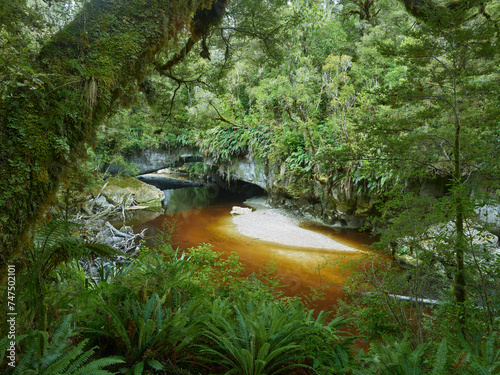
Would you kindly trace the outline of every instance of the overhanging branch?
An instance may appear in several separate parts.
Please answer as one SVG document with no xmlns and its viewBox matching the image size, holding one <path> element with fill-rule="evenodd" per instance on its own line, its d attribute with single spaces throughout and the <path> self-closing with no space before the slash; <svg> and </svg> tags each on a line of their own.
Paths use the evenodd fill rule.
<svg viewBox="0 0 500 375">
<path fill-rule="evenodd" d="M 217 120 L 225 122 L 232 125 L 236 127 L 243 128 L 244 126 L 235 123 L 229 120 L 222 116 L 222 115 L 218 110 L 213 104 L 210 100 L 209 103 L 213 108 L 214 108 L 218 115 L 219 116 L 215 119 Z"/>
<path fill-rule="evenodd" d="M 453 1 L 445 6 L 439 4 L 432 0 L 399 0 L 410 14 L 427 24 L 436 26 L 445 29 L 451 28 L 457 26 L 466 20 L 467 12 L 473 8 L 482 6 L 484 0 L 463 0 Z"/>
<path fill-rule="evenodd" d="M 220 24 L 224 15 L 227 0 L 217 0 L 212 3 L 211 8 L 207 9 L 202 7 L 197 10 L 193 18 L 193 21 L 191 25 L 191 34 L 183 48 L 172 57 L 169 61 L 162 65 L 156 67 L 160 71 L 170 71 L 172 67 L 182 61 L 192 48 L 199 40 L 203 40 L 201 56 L 209 59 L 209 53 L 205 41 L 211 28 Z"/>
</svg>

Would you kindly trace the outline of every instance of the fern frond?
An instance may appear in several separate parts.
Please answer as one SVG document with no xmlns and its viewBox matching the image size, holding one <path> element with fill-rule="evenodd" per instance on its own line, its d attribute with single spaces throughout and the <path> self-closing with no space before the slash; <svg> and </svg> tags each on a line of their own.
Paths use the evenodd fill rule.
<svg viewBox="0 0 500 375">
<path fill-rule="evenodd" d="M 83 341 L 78 345 L 80 351 L 76 357 L 75 355 L 75 359 L 68 368 L 67 371 L 69 373 L 73 373 L 76 369 L 80 368 L 83 364 L 87 362 L 88 360 L 95 352 L 96 347 L 90 349 L 85 352 L 83 352 L 83 347 L 87 344 L 88 340 L 89 339 L 87 339 Z"/>
<path fill-rule="evenodd" d="M 39 335 L 35 335 L 27 338 L 26 342 L 26 348 L 24 354 L 20 358 L 18 362 L 14 371 L 14 375 L 22 375 L 26 373 L 29 368 L 33 358 L 36 358 L 37 354 L 41 353 L 40 343 L 40 339 Z"/>
<path fill-rule="evenodd" d="M 71 232 L 77 228 L 79 228 L 81 225 L 70 221 L 54 219 L 44 224 L 35 234 L 34 241 L 35 246 L 43 251 L 47 247 L 51 247 L 56 244 L 59 239 L 70 236 Z"/>
<path fill-rule="evenodd" d="M 144 368 L 144 361 L 142 361 L 138 363 L 134 366 L 134 375 L 142 375 Z"/>
<path fill-rule="evenodd" d="M 105 358 L 101 358 L 90 362 L 79 368 L 79 369 L 72 373 L 72 375 L 111 375 L 113 374 L 106 370 L 101 370 L 106 367 L 121 363 L 126 363 L 123 359 L 116 357 L 107 357 Z"/>
<path fill-rule="evenodd" d="M 157 302 L 158 302 L 159 298 L 157 294 L 155 293 L 154 292 L 146 303 L 144 307 L 142 319 L 146 321 L 150 319 Z"/>
<path fill-rule="evenodd" d="M 4 337 L 0 339 L 0 364 L 3 363 L 4 357 L 5 359 L 5 354 L 10 346 L 10 343 L 13 342 L 18 343 L 25 339 L 28 335 L 20 335 L 18 336 L 17 336 L 13 339 L 8 338 L 8 336 L 4 336 Z"/>
<path fill-rule="evenodd" d="M 435 361 L 431 375 L 441 375 L 445 373 L 445 368 L 447 361 L 448 344 L 446 339 L 443 339 L 440 344 L 440 345 L 436 354 Z"/>
<path fill-rule="evenodd" d="M 75 361 L 80 355 L 84 354 L 84 348 L 88 341 L 89 340 L 84 340 L 77 345 L 73 347 L 67 347 L 67 345 L 59 351 L 55 352 L 50 358 L 46 358 L 42 363 L 43 372 L 47 374 L 55 375 L 56 374 L 72 374 L 67 369 L 73 361 Z M 92 352 L 89 356 L 94 353 L 92 349 Z"/>
<path fill-rule="evenodd" d="M 147 365 L 156 370 L 165 370 L 164 366 L 158 361 L 156 360 L 147 360 L 146 363 Z"/>
<path fill-rule="evenodd" d="M 88 339 L 82 341 L 74 346 L 70 346 L 68 339 L 72 336 L 73 332 L 71 325 L 71 315 L 68 315 L 61 323 L 49 342 L 49 335 L 47 332 L 35 331 L 26 336 L 20 336 L 20 340 L 26 337 L 26 343 L 24 352 L 22 353 L 14 371 L 14 375 L 26 375 L 30 374 L 45 375 L 112 375 L 112 373 L 101 369 L 107 366 L 119 363 L 123 363 L 123 360 L 111 357 L 103 358 L 87 363 L 91 357 L 95 352 L 96 347 L 86 350 L 85 349 Z"/>
<path fill-rule="evenodd" d="M 485 340 L 478 336 L 474 338 L 474 346 L 470 346 L 462 337 L 460 338 L 462 345 L 467 352 L 467 356 L 469 360 L 467 372 L 471 374 L 483 375 L 497 374 L 500 369 L 500 349 L 496 349 L 497 333 L 495 332 Z"/>
<path fill-rule="evenodd" d="M 60 352 L 67 344 L 67 339 L 70 337 L 72 329 L 71 328 L 71 321 L 72 315 L 70 314 L 62 321 L 56 331 L 53 335 L 51 341 L 50 346 L 47 345 L 48 352 L 44 354 L 52 354 Z"/>
</svg>

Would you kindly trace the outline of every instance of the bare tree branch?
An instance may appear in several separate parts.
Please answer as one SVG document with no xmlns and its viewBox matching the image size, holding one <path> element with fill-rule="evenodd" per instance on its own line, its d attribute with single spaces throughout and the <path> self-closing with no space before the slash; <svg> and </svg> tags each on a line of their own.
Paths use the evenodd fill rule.
<svg viewBox="0 0 500 375">
<path fill-rule="evenodd" d="M 244 128 L 244 126 L 239 124 L 237 124 L 223 117 L 216 107 L 215 107 L 211 101 L 209 101 L 209 104 L 214 108 L 217 113 L 219 117 L 216 118 L 216 120 L 219 120 L 240 128 Z"/>
</svg>

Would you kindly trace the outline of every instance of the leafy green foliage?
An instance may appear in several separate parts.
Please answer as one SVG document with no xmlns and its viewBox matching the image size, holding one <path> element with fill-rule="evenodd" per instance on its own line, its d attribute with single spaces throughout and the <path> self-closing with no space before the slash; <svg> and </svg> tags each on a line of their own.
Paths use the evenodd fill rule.
<svg viewBox="0 0 500 375">
<path fill-rule="evenodd" d="M 30 65 L 26 66 L 23 60 L 10 68 L 21 67 L 31 78 L 24 83 L 23 74 L 8 74 L 17 80 L 8 85 L 8 91 L 3 90 L 0 105 L 2 156 L 0 165 L 2 172 L 9 179 L 0 187 L 0 205 L 1 249 L 4 254 L 0 266 L 3 270 L 9 260 L 13 260 L 19 256 L 21 247 L 29 240 L 29 233 L 44 207 L 51 202 L 61 180 L 65 178 L 75 161 L 83 157 L 88 143 L 92 143 L 98 126 L 111 111 L 116 99 L 129 98 L 152 64 L 157 51 L 191 22 L 191 14 L 200 6 L 200 2 L 182 2 L 182 6 L 171 7 L 169 2 L 120 1 L 103 4 L 98 0 L 90 2 L 65 26 L 52 36 L 50 42 L 45 43 L 37 55 L 29 55 Z M 39 2 L 20 2 L 20 8 L 26 9 L 25 5 L 35 5 Z M 22 54 L 7 48 L 16 56 Z M 164 17 L 160 16 L 171 12 L 172 16 Z M 2 11 L 2 20 L 7 19 Z M 13 8 L 2 6 L 2 10 Z M 24 26 L 21 21 L 19 28 Z"/>
<path fill-rule="evenodd" d="M 69 263 L 74 260 L 78 260 L 83 257 L 88 259 L 97 256 L 109 258 L 118 255 L 117 250 L 96 241 L 86 241 L 72 234 L 79 225 L 68 221 L 54 219 L 43 226 L 35 235 L 32 247 L 26 251 L 26 262 L 27 264 L 25 273 L 26 281 L 24 293 L 26 304 L 32 311 L 32 319 L 35 319 L 35 326 L 41 330 L 46 330 L 47 326 L 47 307 L 45 299 L 49 282 L 54 275 L 54 271 L 63 263 Z"/>
<path fill-rule="evenodd" d="M 123 303 L 109 307 L 102 299 L 99 308 L 107 318 L 107 325 L 98 329 L 86 329 L 85 333 L 90 336 L 97 336 L 119 351 L 125 357 L 129 374 L 141 374 L 148 369 L 160 370 L 164 368 L 155 358 L 156 354 L 173 346 L 179 350 L 185 345 L 189 345 L 199 328 L 200 318 L 194 318 L 200 314 L 196 302 L 174 309 L 167 307 L 167 297 L 166 293 L 161 299 L 154 293 L 144 304 L 133 298 L 127 300 Z"/>
<path fill-rule="evenodd" d="M 486 339 L 476 336 L 472 339 L 472 345 L 462 337 L 460 337 L 460 344 L 467 354 L 463 360 L 465 363 L 465 373 L 470 374 L 486 375 L 498 373 L 500 366 L 500 349 L 498 349 L 498 333 L 496 332 Z"/>
<path fill-rule="evenodd" d="M 129 1 L 90 1 L 75 18 L 80 2 L 57 1 L 48 8 L 39 2 L 21 1 L 0 4 L 0 71 L 1 165 L 5 183 L 0 186 L 1 265 L 17 257 L 23 246 L 26 269 L 23 273 L 24 330 L 33 322 L 43 333 L 30 335 L 31 358 L 42 357 L 43 343 L 61 315 L 74 310 L 88 340 L 104 349 L 100 353 L 87 351 L 74 339 L 72 348 L 63 348 L 83 366 L 87 357 L 119 353 L 127 360 L 122 370 L 131 373 L 204 371 L 201 361 L 213 372 L 271 373 L 297 366 L 294 371 L 347 374 L 354 365 L 345 341 L 336 334 L 342 319 L 329 321 L 321 312 L 317 318 L 278 297 L 276 279 L 266 274 L 245 278 L 237 256 L 224 258 L 205 243 L 184 253 L 166 246 L 154 253 L 145 250 L 124 266 L 103 266 L 97 280 L 89 280 L 73 260 L 81 256 L 112 255 L 99 244 L 79 241 L 71 235 L 72 225 L 53 222 L 41 230 L 30 247 L 29 233 L 40 212 L 61 185 L 85 173 L 81 186 L 98 171 L 103 176 L 114 163 L 126 174 L 138 172 L 125 158 L 144 147 L 197 147 L 230 177 L 231 163 L 243 157 L 257 159 L 273 176 L 273 192 L 321 203 L 325 216 L 349 214 L 381 216 L 370 225 L 382 235 L 379 246 L 408 261 L 404 270 L 385 260 L 359 266 L 360 273 L 347 290 L 353 304 L 343 310 L 354 317 L 358 330 L 376 343 L 362 359 L 360 373 L 498 373 L 497 337 L 473 338 L 473 333 L 498 331 L 499 261 L 468 234 L 481 191 L 494 197 L 499 170 L 498 1 L 487 1 L 476 10 L 477 2 L 452 2 L 449 6 L 427 2 L 402 2 L 422 21 L 416 22 L 399 4 L 387 0 L 330 2 L 244 0 L 229 4 L 225 21 L 209 33 L 179 65 L 159 75 L 150 71 L 152 65 L 160 67 L 178 50 L 177 39 L 182 42 L 199 2 Z M 417 299 L 430 296 L 442 301 L 436 309 L 393 298 L 394 293 Z M 89 168 L 70 170 L 91 144 Z M 442 186 L 439 191 L 425 191 L 430 181 Z M 467 337 L 455 346 L 450 344 L 461 332 Z M 192 353 L 194 348 L 203 348 L 205 358 Z M 453 27 L 449 28 L 449 14 L 457 14 Z M 118 98 L 130 109 L 115 107 Z M 421 13 L 423 5 L 436 12 Z"/>
<path fill-rule="evenodd" d="M 425 351 L 428 350 L 428 344 L 423 344 L 414 349 L 412 347 L 409 340 L 405 339 L 401 342 L 393 342 L 386 345 L 380 344 L 371 345 L 369 357 L 365 357 L 366 362 L 369 364 L 369 368 L 361 370 L 355 370 L 353 374 L 367 374 L 380 373 L 392 375 L 444 374 L 448 373 L 445 369 L 446 364 L 447 344 L 446 340 L 442 341 L 436 353 L 436 356 L 433 367 L 429 369 L 424 358 Z"/>
<path fill-rule="evenodd" d="M 263 299 L 246 301 L 239 299 L 235 301 L 218 299 L 214 302 L 202 335 L 205 343 L 199 345 L 201 353 L 200 359 L 208 363 L 222 365 L 228 373 L 255 374 L 274 374 L 291 371 L 299 367 L 310 368 L 320 372 L 334 371 L 341 373 L 349 368 L 350 356 L 347 347 L 348 341 L 342 341 L 337 335 L 337 329 L 344 322 L 340 319 L 333 320 L 326 324 L 326 315 L 322 313 L 314 319 L 312 311 L 306 312 L 300 303 L 285 304 Z"/>
<path fill-rule="evenodd" d="M 295 309 L 289 310 L 272 303 L 250 301 L 245 305 L 232 307 L 227 301 L 215 301 L 210 321 L 206 323 L 207 327 L 203 332 L 203 336 L 216 345 L 201 346 L 201 352 L 208 355 L 204 360 L 216 362 L 223 365 L 230 372 L 252 375 L 259 375 L 265 373 L 274 374 L 289 370 L 300 365 L 288 363 L 293 361 L 304 348 L 298 344 L 302 335 L 301 324 L 303 313 Z"/>
<path fill-rule="evenodd" d="M 85 350 L 89 340 L 77 341 L 74 335 L 71 321 L 72 316 L 68 315 L 61 323 L 52 336 L 47 331 L 34 331 L 27 335 L 18 338 L 18 345 L 23 345 L 23 350 L 15 367 L 10 367 L 6 374 L 23 375 L 33 374 L 76 375 L 92 374 L 101 375 L 111 375 L 112 373 L 102 368 L 124 362 L 120 358 L 105 357 L 97 359 L 90 359 L 96 352 L 96 347 Z M 0 341 L 2 357 L 10 342 L 5 338 Z"/>
<path fill-rule="evenodd" d="M 209 130 L 198 138 L 197 142 L 200 149 L 216 163 L 231 163 L 231 161 L 243 156 L 248 155 L 258 158 L 264 157 L 268 151 L 270 142 L 269 135 L 269 130 L 267 127 L 241 128 L 219 126 Z"/>
</svg>

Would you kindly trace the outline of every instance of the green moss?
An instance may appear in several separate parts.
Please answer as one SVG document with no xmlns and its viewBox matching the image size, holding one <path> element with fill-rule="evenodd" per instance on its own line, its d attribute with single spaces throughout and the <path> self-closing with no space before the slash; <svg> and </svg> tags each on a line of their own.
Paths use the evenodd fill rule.
<svg viewBox="0 0 500 375">
<path fill-rule="evenodd" d="M 129 187 L 135 189 L 140 189 L 144 184 L 144 183 L 133 177 L 127 176 L 125 177 L 111 177 L 106 180 L 107 183 L 108 181 L 108 188 L 124 188 Z"/>
</svg>

